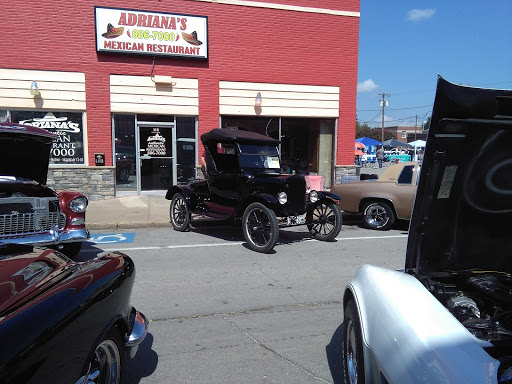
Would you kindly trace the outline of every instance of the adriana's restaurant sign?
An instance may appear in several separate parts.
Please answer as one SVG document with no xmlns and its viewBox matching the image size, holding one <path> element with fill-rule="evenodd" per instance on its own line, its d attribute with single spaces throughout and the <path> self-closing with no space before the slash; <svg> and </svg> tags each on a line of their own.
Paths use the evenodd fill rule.
<svg viewBox="0 0 512 384">
<path fill-rule="evenodd" d="M 207 17 L 165 13 L 109 8 L 95 7 L 96 48 L 97 52 L 110 52 L 136 54 L 143 54 L 155 56 L 173 56 L 204 59 L 208 59 Z"/>
</svg>

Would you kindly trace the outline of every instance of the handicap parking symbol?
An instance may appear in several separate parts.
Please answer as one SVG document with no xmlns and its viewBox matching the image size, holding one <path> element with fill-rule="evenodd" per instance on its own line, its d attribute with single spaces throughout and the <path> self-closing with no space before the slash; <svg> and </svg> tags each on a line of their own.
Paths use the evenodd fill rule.
<svg viewBox="0 0 512 384">
<path fill-rule="evenodd" d="M 112 233 L 110 234 L 92 234 L 88 242 L 96 244 L 106 244 L 127 243 L 133 243 L 135 235 L 135 233 Z"/>
</svg>

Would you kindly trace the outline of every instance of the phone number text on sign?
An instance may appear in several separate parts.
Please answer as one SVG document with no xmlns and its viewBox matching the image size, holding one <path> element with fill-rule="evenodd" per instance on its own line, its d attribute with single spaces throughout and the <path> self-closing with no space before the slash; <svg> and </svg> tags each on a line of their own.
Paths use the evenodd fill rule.
<svg viewBox="0 0 512 384">
<path fill-rule="evenodd" d="M 179 34 L 172 32 L 153 31 L 145 30 L 140 30 L 134 29 L 127 32 L 127 36 L 133 39 L 144 39 L 148 40 L 149 39 L 161 41 L 168 41 L 173 42 L 179 40 Z"/>
</svg>

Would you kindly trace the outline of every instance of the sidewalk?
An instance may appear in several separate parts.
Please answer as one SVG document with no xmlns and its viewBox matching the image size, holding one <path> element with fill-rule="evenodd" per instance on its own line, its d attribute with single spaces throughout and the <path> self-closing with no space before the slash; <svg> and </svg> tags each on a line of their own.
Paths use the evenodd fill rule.
<svg viewBox="0 0 512 384">
<path fill-rule="evenodd" d="M 170 201 L 165 199 L 165 195 L 163 194 L 145 194 L 138 196 L 130 196 L 118 197 L 114 199 L 90 201 L 86 213 L 86 225 L 89 230 L 113 228 L 135 228 L 159 226 L 170 226 L 169 217 Z"/>
<path fill-rule="evenodd" d="M 171 226 L 169 219 L 170 205 L 170 201 L 165 199 L 165 192 L 158 193 L 142 194 L 138 196 L 129 196 L 117 197 L 114 199 L 90 201 L 86 213 L 86 225 L 89 230 L 117 228 L 126 229 L 135 228 L 161 226 Z M 359 172 L 363 173 L 376 174 L 381 175 L 385 168 L 368 168 L 362 167 Z"/>
</svg>

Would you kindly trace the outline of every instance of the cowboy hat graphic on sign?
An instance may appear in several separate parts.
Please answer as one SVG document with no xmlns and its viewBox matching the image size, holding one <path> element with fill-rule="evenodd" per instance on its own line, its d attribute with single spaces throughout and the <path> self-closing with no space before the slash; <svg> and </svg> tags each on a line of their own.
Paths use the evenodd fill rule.
<svg viewBox="0 0 512 384">
<path fill-rule="evenodd" d="M 107 27 L 107 32 L 102 34 L 103 37 L 110 39 L 115 38 L 119 36 L 123 33 L 124 29 L 124 27 L 120 27 L 116 28 L 111 24 L 109 23 Z"/>
<path fill-rule="evenodd" d="M 184 32 L 182 32 L 182 36 L 189 44 L 197 46 L 202 44 L 202 42 L 198 40 L 197 39 L 197 33 L 198 32 L 194 31 L 190 34 L 188 34 Z"/>
</svg>

